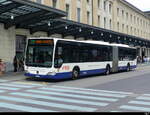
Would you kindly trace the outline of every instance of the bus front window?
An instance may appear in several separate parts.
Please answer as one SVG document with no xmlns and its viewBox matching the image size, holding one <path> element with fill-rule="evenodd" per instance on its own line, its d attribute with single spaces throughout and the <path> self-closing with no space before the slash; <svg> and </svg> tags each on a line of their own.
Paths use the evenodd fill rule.
<svg viewBox="0 0 150 115">
<path fill-rule="evenodd" d="M 37 45 L 28 45 L 26 56 L 26 64 L 27 66 L 40 67 L 52 67 L 52 63 L 53 51 L 53 45 L 49 45 L 37 44 L 39 45 L 35 44 Z"/>
</svg>

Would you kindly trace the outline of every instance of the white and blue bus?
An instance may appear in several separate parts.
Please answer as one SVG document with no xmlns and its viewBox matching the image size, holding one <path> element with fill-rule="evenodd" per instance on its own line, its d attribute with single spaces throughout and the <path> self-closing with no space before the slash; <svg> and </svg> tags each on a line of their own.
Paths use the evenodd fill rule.
<svg viewBox="0 0 150 115">
<path fill-rule="evenodd" d="M 95 75 L 99 74 L 104 73 L 107 75 L 111 73 L 112 72 L 117 72 L 121 70 L 124 70 L 129 71 L 136 68 L 137 67 L 136 52 L 136 48 L 132 47 L 127 46 L 129 45 L 115 44 L 111 44 L 106 42 L 98 41 L 81 41 L 64 39 L 54 38 L 29 38 L 27 43 L 25 59 L 25 76 L 30 77 L 54 79 L 65 79 L 69 78 L 76 79 L 79 77 L 81 77 L 89 75 Z"/>
</svg>

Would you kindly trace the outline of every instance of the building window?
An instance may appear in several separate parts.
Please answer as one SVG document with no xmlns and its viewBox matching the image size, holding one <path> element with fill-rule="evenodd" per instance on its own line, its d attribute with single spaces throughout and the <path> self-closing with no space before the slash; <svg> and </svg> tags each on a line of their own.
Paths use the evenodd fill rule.
<svg viewBox="0 0 150 115">
<path fill-rule="evenodd" d="M 52 3 L 53 1 L 53 7 L 56 8 L 57 4 L 57 0 L 53 0 Z"/>
<path fill-rule="evenodd" d="M 134 24 L 136 24 L 136 16 L 134 16 Z"/>
<path fill-rule="evenodd" d="M 128 11 L 126 14 L 126 20 L 128 20 Z"/>
<path fill-rule="evenodd" d="M 117 24 L 117 29 L 119 33 L 119 21 Z"/>
<path fill-rule="evenodd" d="M 122 24 L 122 31 L 124 34 L 124 24 Z"/>
<path fill-rule="evenodd" d="M 134 30 L 134 35 L 136 35 L 136 27 Z"/>
<path fill-rule="evenodd" d="M 98 24 L 99 28 L 101 24 L 100 21 L 100 15 L 98 15 Z"/>
<path fill-rule="evenodd" d="M 98 0 L 98 8 L 100 8 L 100 4 L 101 0 Z"/>
<path fill-rule="evenodd" d="M 111 15 L 112 11 L 112 4 L 110 2 L 109 7 L 109 12 Z"/>
<path fill-rule="evenodd" d="M 42 0 L 36 0 L 36 2 L 42 4 Z"/>
<path fill-rule="evenodd" d="M 130 16 L 131 21 L 132 23 L 132 13 Z"/>
<path fill-rule="evenodd" d="M 133 32 L 133 31 L 131 26 L 131 29 L 130 30 L 132 36 Z"/>
<path fill-rule="evenodd" d="M 81 13 L 81 9 L 79 8 L 77 8 L 77 21 L 80 22 Z"/>
<path fill-rule="evenodd" d="M 106 11 L 106 1 L 104 1 L 104 11 Z"/>
<path fill-rule="evenodd" d="M 124 18 L 124 10 L 122 10 L 122 18 Z"/>
<path fill-rule="evenodd" d="M 106 17 L 104 17 L 104 28 L 106 28 Z"/>
<path fill-rule="evenodd" d="M 119 16 L 119 8 L 117 8 L 117 16 Z"/>
<path fill-rule="evenodd" d="M 112 28 L 112 20 L 110 18 L 109 24 L 111 30 Z"/>
<path fill-rule="evenodd" d="M 91 12 L 87 11 L 87 24 L 90 24 L 90 13 Z"/>
<path fill-rule="evenodd" d="M 127 34 L 129 33 L 129 29 L 127 24 L 126 28 Z"/>
<path fill-rule="evenodd" d="M 69 4 L 66 4 L 66 6 L 67 18 L 68 20 L 70 17 L 70 8 Z"/>
</svg>

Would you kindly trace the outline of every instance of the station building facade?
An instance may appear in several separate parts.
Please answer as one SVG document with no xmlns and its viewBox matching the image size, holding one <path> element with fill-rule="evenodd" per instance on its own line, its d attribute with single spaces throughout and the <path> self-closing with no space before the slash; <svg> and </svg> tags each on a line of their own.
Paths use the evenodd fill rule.
<svg viewBox="0 0 150 115">
<path fill-rule="evenodd" d="M 134 36 L 143 38 L 148 39 L 150 40 L 150 17 L 149 12 L 144 12 L 137 8 L 131 4 L 124 0 L 32 0 L 32 1 L 47 5 L 67 12 L 68 14 L 66 18 L 70 20 L 71 20 L 87 24 L 103 28 L 107 29 L 126 34 Z M 146 56 L 150 56 L 150 49 L 142 48 L 140 48 L 139 53 L 139 55 L 142 55 L 143 50 Z"/>
<path fill-rule="evenodd" d="M 135 7 L 124 0 L 28 0 L 30 1 L 43 4 L 44 5 L 56 8 L 57 9 L 67 12 L 67 16 L 63 18 L 90 25 L 122 33 L 150 40 L 150 17 L 147 12 L 145 13 Z M 5 24 L 1 23 L 0 24 L 0 58 L 4 60 L 3 61 L 7 63 L 7 71 L 12 71 L 13 69 L 13 59 L 15 55 L 22 56 L 24 55 L 25 48 L 26 42 L 26 38 L 31 37 L 40 37 L 40 36 L 44 37 L 48 36 L 46 32 L 39 31 L 32 34 L 31 33 L 29 29 L 23 29 L 17 28 L 14 26 L 11 27 L 6 29 Z M 139 47 L 139 54 L 140 56 L 144 55 L 146 56 L 150 56 L 150 49 L 145 47 Z M 62 35 L 58 34 L 54 34 L 50 36 L 57 37 L 62 37 Z M 65 38 L 70 39 L 74 39 L 74 36 L 68 36 Z M 85 38 L 81 38 L 79 39 L 83 39 Z"/>
</svg>

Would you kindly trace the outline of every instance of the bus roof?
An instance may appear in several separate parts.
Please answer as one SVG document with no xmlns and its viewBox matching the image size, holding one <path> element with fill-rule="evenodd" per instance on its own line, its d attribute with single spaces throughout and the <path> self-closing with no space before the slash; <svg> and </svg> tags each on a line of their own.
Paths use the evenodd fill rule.
<svg viewBox="0 0 150 115">
<path fill-rule="evenodd" d="M 110 45 L 120 47 L 130 48 L 132 48 L 137 49 L 134 47 L 132 47 L 128 45 L 124 44 L 119 44 L 113 43 Z"/>
<path fill-rule="evenodd" d="M 109 45 L 109 46 L 111 45 L 107 42 L 100 41 L 88 40 L 78 40 L 68 39 L 64 39 L 51 37 L 32 37 L 27 39 L 53 39 L 57 41 L 57 40 L 70 41 L 74 42 L 85 43 L 96 44 L 105 45 Z"/>
<path fill-rule="evenodd" d="M 80 40 L 66 39 L 59 38 L 51 37 L 32 37 L 27 39 L 53 39 L 57 41 L 60 40 L 66 41 L 70 41 L 82 43 L 96 44 L 111 46 L 123 47 L 130 48 L 134 48 L 136 47 L 132 47 L 128 45 L 123 44 L 119 44 L 113 43 L 111 44 L 107 42 L 100 41 L 88 40 Z"/>
</svg>

